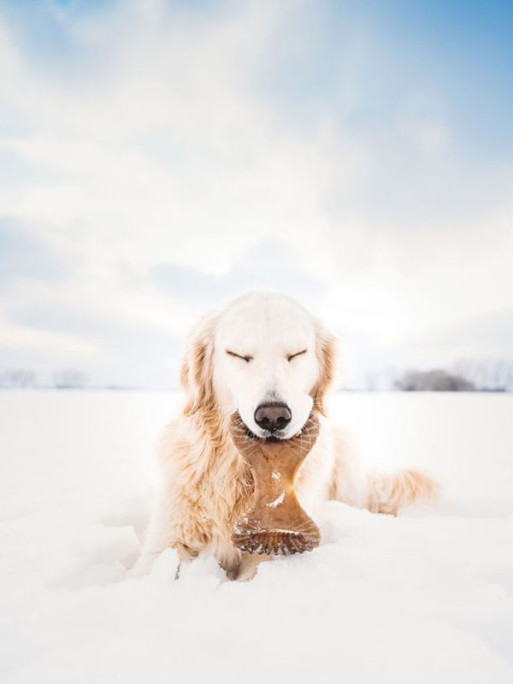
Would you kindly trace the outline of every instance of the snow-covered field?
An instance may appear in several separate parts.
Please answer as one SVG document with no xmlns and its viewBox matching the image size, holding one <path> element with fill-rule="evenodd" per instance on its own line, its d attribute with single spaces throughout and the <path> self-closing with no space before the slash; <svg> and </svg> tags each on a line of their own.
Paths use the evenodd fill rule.
<svg viewBox="0 0 513 684">
<path fill-rule="evenodd" d="M 229 583 L 213 562 L 201 559 L 189 566 L 179 581 L 174 581 L 175 559 L 171 550 L 162 556 L 149 577 L 138 581 L 125 576 L 138 551 L 154 477 L 153 460 L 157 434 L 172 410 L 175 397 L 164 393 L 122 392 L 5 392 L 0 393 L 0 650 L 0 681 L 4 684 L 108 684 L 188 682 L 318 682 L 420 684 L 511 684 L 513 680 L 513 395 L 461 395 L 349 394 L 332 398 L 332 412 L 348 429 L 348 441 L 371 466 L 388 469 L 401 465 L 418 465 L 433 472 L 445 489 L 444 499 L 433 509 L 413 508 L 395 518 L 373 515 L 331 501 L 318 513 L 324 544 L 314 552 L 262 565 L 256 579 L 249 583 Z"/>
</svg>

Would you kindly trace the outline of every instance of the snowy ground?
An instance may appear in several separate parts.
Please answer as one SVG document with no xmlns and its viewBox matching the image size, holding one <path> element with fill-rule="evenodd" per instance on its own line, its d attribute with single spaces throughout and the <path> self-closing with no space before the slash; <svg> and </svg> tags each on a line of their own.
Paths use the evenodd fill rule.
<svg viewBox="0 0 513 684">
<path fill-rule="evenodd" d="M 189 682 L 319 682 L 419 684 L 511 684 L 513 680 L 513 395 L 458 395 L 350 394 L 332 399 L 332 414 L 348 427 L 349 440 L 369 464 L 387 469 L 400 465 L 418 465 L 430 470 L 444 486 L 447 494 L 435 510 L 410 509 L 396 519 L 355 510 L 338 503 L 327 503 L 318 516 L 325 544 L 313 553 L 264 564 L 252 583 L 229 583 L 212 562 L 200 560 L 190 566 L 181 581 L 172 580 L 176 559 L 167 551 L 146 580 L 125 579 L 126 570 L 137 554 L 153 480 L 152 459 L 157 433 L 171 411 L 174 398 L 163 393 L 21 392 L 0 392 L 0 650 L 0 681 L 4 684 L 75 684 Z"/>
</svg>

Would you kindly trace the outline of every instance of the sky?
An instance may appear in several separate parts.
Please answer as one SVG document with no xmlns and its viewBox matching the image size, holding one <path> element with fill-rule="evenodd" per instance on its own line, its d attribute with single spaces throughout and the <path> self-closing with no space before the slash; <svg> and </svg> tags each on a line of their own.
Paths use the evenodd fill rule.
<svg viewBox="0 0 513 684">
<path fill-rule="evenodd" d="M 339 338 L 346 385 L 363 388 L 373 376 L 390 376 L 406 368 L 452 367 L 461 361 L 513 360 L 513 42 L 513 4 L 508 2 L 270 0 L 181 0 L 65 1 L 0 0 L 0 372 L 27 367 L 44 383 L 64 368 L 81 371 L 91 384 L 174 387 L 184 336 L 193 322 L 206 311 L 250 288 L 277 289 L 297 298 L 316 313 Z"/>
</svg>

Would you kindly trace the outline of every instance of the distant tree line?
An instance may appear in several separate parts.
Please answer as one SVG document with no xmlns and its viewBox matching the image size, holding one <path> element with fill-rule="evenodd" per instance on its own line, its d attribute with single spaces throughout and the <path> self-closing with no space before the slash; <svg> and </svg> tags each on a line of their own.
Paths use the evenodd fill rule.
<svg viewBox="0 0 513 684">
<path fill-rule="evenodd" d="M 0 373 L 0 387 L 5 388 L 28 388 L 36 386 L 36 375 L 32 370 L 19 369 L 15 369 Z"/>
<path fill-rule="evenodd" d="M 436 369 L 424 371 L 414 370 L 407 371 L 396 380 L 394 384 L 399 391 L 465 391 L 498 392 L 513 391 L 513 363 L 506 361 L 474 361 L 466 360 L 457 362 L 452 372 L 442 369 Z"/>
<path fill-rule="evenodd" d="M 8 370 L 0 373 L 0 388 L 38 388 L 47 387 L 61 389 L 83 388 L 87 385 L 86 377 L 82 372 L 71 369 L 64 369 L 54 372 L 49 383 L 40 383 L 35 372 L 28 369 L 17 368 L 17 369 Z"/>
<path fill-rule="evenodd" d="M 455 372 L 473 383 L 479 391 L 498 392 L 509 391 L 513 391 L 513 362 L 505 360 L 460 360 L 454 367 Z"/>
<path fill-rule="evenodd" d="M 450 373 L 441 369 L 426 371 L 408 371 L 400 378 L 395 383 L 396 388 L 402 391 L 474 391 L 477 389 L 474 383 L 458 375 Z"/>
<path fill-rule="evenodd" d="M 78 371 L 66 369 L 57 372 L 53 374 L 53 384 L 58 389 L 64 389 L 81 388 L 85 386 L 86 382 L 86 378 L 84 374 Z"/>
<path fill-rule="evenodd" d="M 364 390 L 375 391 L 392 388 L 401 391 L 465 391 L 498 392 L 513 391 L 513 362 L 497 360 L 493 361 L 464 360 L 458 362 L 452 370 L 438 369 L 423 370 L 413 369 L 405 371 L 397 378 L 397 371 L 369 372 L 364 379 Z M 23 368 L 16 368 L 0 372 L 0 388 L 40 388 L 73 389 L 89 387 L 87 376 L 79 370 L 68 368 L 55 371 L 48 382 L 40 382 L 34 370 Z M 106 389 L 121 389 L 123 386 L 107 386 Z"/>
</svg>

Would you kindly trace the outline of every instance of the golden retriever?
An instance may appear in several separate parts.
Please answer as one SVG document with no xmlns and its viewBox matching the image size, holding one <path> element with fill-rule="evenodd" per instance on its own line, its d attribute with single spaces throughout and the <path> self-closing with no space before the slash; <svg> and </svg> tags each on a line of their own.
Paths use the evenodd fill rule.
<svg viewBox="0 0 513 684">
<path fill-rule="evenodd" d="M 334 378 L 336 348 L 335 339 L 318 320 L 292 299 L 277 293 L 249 292 L 203 318 L 192 331 L 187 343 L 181 370 L 181 383 L 185 392 L 185 401 L 180 414 L 166 428 L 161 453 L 162 485 L 147 534 L 141 557 L 136 566 L 136 573 L 147 571 L 154 557 L 169 546 L 175 548 L 181 561 L 192 559 L 202 553 L 212 553 L 230 578 L 249 579 L 255 574 L 258 562 L 269 558 L 239 551 L 231 542 L 232 527 L 247 506 L 252 493 L 251 477 L 229 434 L 228 427 L 230 416 L 237 410 L 249 430 L 258 437 L 286 439 L 300 432 L 313 409 L 320 414 L 321 424 L 319 436 L 298 477 L 297 494 L 303 508 L 314 518 L 316 506 L 323 501 L 334 499 L 378 513 L 396 514 L 399 507 L 420 499 L 429 500 L 435 492 L 435 485 L 429 477 L 414 470 L 403 470 L 391 475 L 367 475 L 354 457 L 344 448 L 341 431 L 325 417 L 325 395 Z"/>
</svg>

